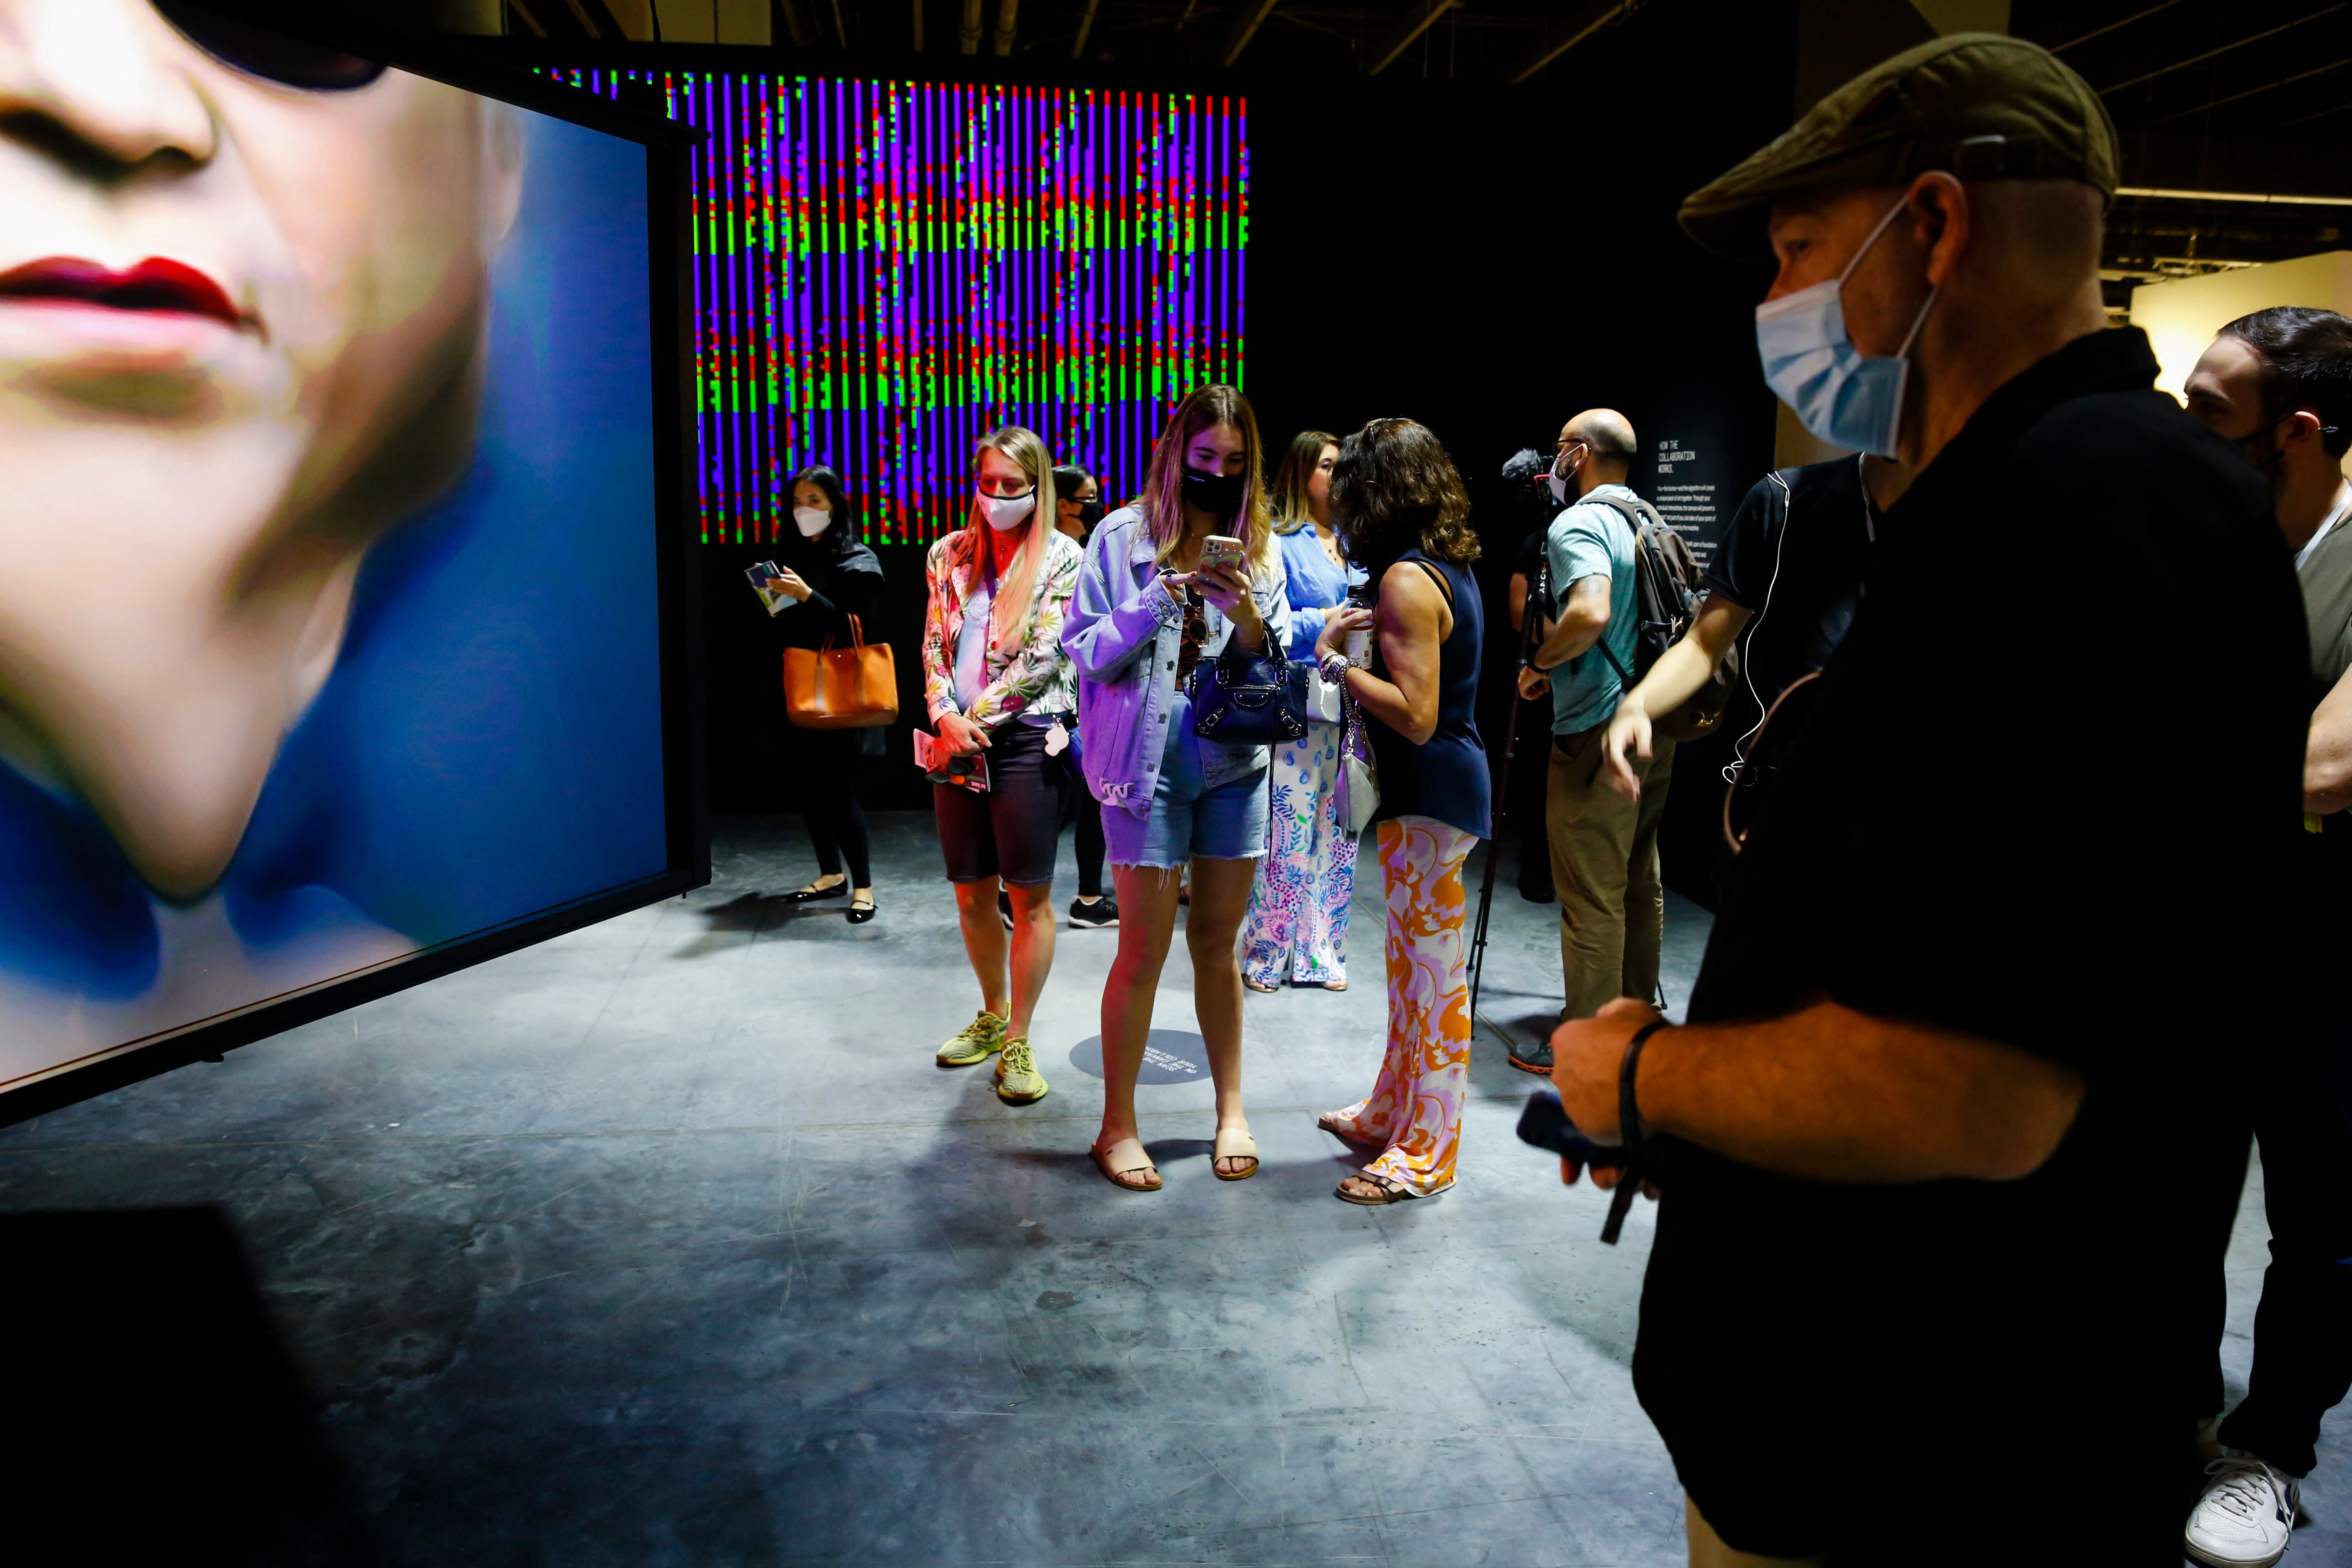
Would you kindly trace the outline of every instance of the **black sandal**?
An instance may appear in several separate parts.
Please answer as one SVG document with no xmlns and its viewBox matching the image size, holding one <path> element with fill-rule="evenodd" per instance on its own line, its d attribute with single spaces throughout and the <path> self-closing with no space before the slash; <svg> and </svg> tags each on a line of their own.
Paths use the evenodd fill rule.
<svg viewBox="0 0 2352 1568">
<path fill-rule="evenodd" d="M 877 912 L 877 905 L 869 893 L 862 898 L 854 896 L 847 910 L 847 923 L 859 924 L 872 921 Z"/>
<path fill-rule="evenodd" d="M 797 903 L 845 896 L 850 890 L 846 877 L 829 887 L 820 887 L 814 882 L 785 895 L 786 901 Z"/>
</svg>

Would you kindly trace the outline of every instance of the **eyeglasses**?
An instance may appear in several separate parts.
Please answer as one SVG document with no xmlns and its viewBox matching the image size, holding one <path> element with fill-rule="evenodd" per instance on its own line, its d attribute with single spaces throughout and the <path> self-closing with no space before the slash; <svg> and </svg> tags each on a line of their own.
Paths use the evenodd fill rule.
<svg viewBox="0 0 2352 1568">
<path fill-rule="evenodd" d="M 304 42 L 241 18 L 225 15 L 187 0 L 150 0 L 158 13 L 192 44 L 223 64 L 252 76 L 306 91 L 331 92 L 352 91 L 373 84 L 387 68 L 381 63 Z"/>
</svg>

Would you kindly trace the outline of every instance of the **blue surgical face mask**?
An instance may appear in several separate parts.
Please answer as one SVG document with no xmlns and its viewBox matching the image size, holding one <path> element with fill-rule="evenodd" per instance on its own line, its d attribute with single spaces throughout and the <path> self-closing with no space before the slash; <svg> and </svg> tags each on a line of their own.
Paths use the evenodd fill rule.
<svg viewBox="0 0 2352 1568">
<path fill-rule="evenodd" d="M 1932 289 L 1900 348 L 1894 356 L 1864 356 L 1856 350 L 1846 332 L 1841 294 L 1847 278 L 1906 204 L 1899 203 L 1881 221 L 1838 277 L 1760 305 L 1756 310 L 1758 342 L 1767 384 L 1796 413 L 1803 426 L 1818 438 L 1889 458 L 1895 458 L 1907 384 L 1908 355 L 1937 295 Z"/>
</svg>

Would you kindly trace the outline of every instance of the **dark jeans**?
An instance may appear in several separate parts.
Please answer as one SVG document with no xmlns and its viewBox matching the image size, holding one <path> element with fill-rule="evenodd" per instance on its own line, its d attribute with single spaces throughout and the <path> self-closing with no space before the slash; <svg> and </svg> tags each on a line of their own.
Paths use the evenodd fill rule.
<svg viewBox="0 0 2352 1568">
<path fill-rule="evenodd" d="M 846 868 L 852 887 L 871 887 L 866 826 L 855 791 L 856 764 L 862 751 L 862 730 L 821 731 L 794 729 L 790 731 L 789 747 L 796 789 L 805 826 L 823 874 L 838 875 Z"/>
<path fill-rule="evenodd" d="M 1098 898 L 1103 894 L 1102 877 L 1106 848 L 1100 809 L 1077 770 L 1073 767 L 1065 797 L 1061 821 L 1076 826 L 1075 847 L 1078 874 L 1078 895 L 1083 898 Z"/>
<path fill-rule="evenodd" d="M 1547 805 L 1552 704 L 1548 695 L 1542 700 L 1519 702 L 1513 755 L 1506 784 L 1507 813 L 1517 842 L 1518 891 L 1528 901 L 1549 902 L 1555 895 L 1547 819 Z"/>
<path fill-rule="evenodd" d="M 2352 937 L 2352 921 L 2306 921 L 2289 940 L 2283 1004 L 2263 1029 L 2247 1099 L 2253 1135 L 2261 1143 L 2271 1252 L 2254 1325 L 2254 1354 L 2248 1394 L 2221 1426 L 2219 1438 L 2297 1477 L 2311 1471 L 2323 1415 L 2352 1391 L 2352 1012 L 2342 1002 L 2339 966 Z M 2230 1215 L 2216 1215 L 2216 1241 L 2225 1247 L 2246 1160 L 2242 1129 L 2231 1153 L 2240 1181 L 2229 1184 Z M 2211 1300 L 2212 1343 L 2220 1341 L 2223 1292 L 2217 1277 Z M 2217 1412 L 2221 1403 L 2218 1359 L 2201 1414 Z"/>
</svg>

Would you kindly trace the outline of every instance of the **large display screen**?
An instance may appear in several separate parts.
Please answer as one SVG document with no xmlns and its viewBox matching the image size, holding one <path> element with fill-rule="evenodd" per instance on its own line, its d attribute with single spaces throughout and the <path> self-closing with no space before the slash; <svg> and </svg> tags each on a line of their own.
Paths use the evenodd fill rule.
<svg viewBox="0 0 2352 1568">
<path fill-rule="evenodd" d="M 12 106 L 0 167 L 0 1089 L 675 872 L 666 751 L 656 488 L 665 462 L 656 311 L 669 279 L 654 277 L 646 145 L 169 0 L 0 1 L 0 69 Z"/>
<path fill-rule="evenodd" d="M 1036 430 L 1058 459 L 1085 466 L 1113 497 L 1140 487 L 1151 445 L 1175 403 L 1202 382 L 1244 383 L 1249 170 L 1247 103 L 1238 96 L 732 72 L 571 70 L 557 73 L 574 85 L 613 94 L 619 74 L 658 87 L 673 118 L 711 133 L 692 153 L 697 479 L 702 537 L 709 542 L 761 542 L 790 531 L 790 476 L 813 462 L 837 469 L 871 542 L 924 542 L 963 520 L 975 439 L 1008 421 Z"/>
</svg>

